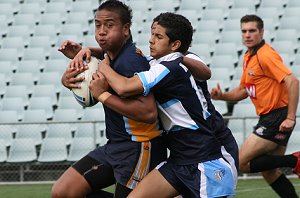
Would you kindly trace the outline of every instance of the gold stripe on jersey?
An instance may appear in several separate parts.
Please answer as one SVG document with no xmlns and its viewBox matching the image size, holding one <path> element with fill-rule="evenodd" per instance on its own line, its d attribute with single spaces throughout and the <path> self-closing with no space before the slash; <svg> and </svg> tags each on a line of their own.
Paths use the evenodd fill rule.
<svg viewBox="0 0 300 198">
<path fill-rule="evenodd" d="M 152 124 L 149 124 L 141 122 L 136 121 L 131 119 L 127 119 L 127 127 L 128 133 L 132 135 L 132 140 L 137 142 L 141 142 L 148 141 L 157 137 L 161 135 L 161 130 L 158 129 L 158 121 Z"/>
</svg>

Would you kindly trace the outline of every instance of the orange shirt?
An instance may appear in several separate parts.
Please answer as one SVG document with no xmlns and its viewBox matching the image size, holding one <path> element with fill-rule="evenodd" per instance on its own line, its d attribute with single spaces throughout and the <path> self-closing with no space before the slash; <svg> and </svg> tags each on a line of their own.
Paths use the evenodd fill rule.
<svg viewBox="0 0 300 198">
<path fill-rule="evenodd" d="M 257 114 L 260 115 L 265 114 L 275 109 L 289 105 L 288 104 L 288 95 L 287 90 L 283 82 L 284 77 L 292 73 L 283 62 L 279 54 L 268 44 L 262 41 L 251 54 L 247 51 L 244 57 L 243 64 L 243 73 L 241 78 L 240 85 L 245 87 L 256 109 Z"/>
</svg>

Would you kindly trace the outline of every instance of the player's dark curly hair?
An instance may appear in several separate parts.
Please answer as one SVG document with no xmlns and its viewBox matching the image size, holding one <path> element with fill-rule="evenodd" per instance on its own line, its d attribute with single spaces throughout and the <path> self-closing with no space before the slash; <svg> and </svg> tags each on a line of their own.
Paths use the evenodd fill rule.
<svg viewBox="0 0 300 198">
<path fill-rule="evenodd" d="M 127 5 L 120 1 L 116 0 L 106 0 L 108 1 L 104 1 L 98 8 L 97 11 L 106 10 L 114 12 L 116 12 L 119 14 L 121 22 L 124 24 L 128 23 L 131 27 L 132 21 L 132 12 L 131 8 L 127 6 Z"/>
<path fill-rule="evenodd" d="M 244 23 L 253 22 L 257 22 L 257 27 L 260 31 L 261 30 L 264 28 L 264 23 L 262 19 L 258 16 L 253 14 L 249 15 L 246 15 L 241 18 L 240 22 L 241 24 Z"/>
<path fill-rule="evenodd" d="M 173 42 L 177 40 L 181 41 L 181 45 L 178 51 L 182 53 L 185 53 L 188 49 L 191 43 L 193 34 L 193 28 L 189 20 L 185 17 L 181 15 L 173 13 L 167 12 L 166 13 L 162 13 L 156 17 L 155 17 L 153 21 L 156 22 L 163 27 L 166 28 L 166 33 L 170 40 L 170 42 Z"/>
</svg>

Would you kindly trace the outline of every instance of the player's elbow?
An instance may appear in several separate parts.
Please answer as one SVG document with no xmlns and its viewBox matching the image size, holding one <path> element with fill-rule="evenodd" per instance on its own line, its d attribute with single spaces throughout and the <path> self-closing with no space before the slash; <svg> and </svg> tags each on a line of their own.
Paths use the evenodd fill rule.
<svg viewBox="0 0 300 198">
<path fill-rule="evenodd" d="M 209 80 L 211 77 L 211 70 L 208 70 L 207 72 L 204 80 Z"/>
<path fill-rule="evenodd" d="M 157 120 L 158 114 L 157 116 L 157 111 L 151 111 L 146 114 L 142 114 L 145 115 L 143 119 L 143 122 L 150 124 L 152 124 L 156 122 Z"/>
<path fill-rule="evenodd" d="M 121 86 L 118 86 L 115 90 L 115 91 L 117 94 L 118 95 L 121 97 L 128 97 L 131 95 L 123 88 L 122 84 Z"/>
</svg>

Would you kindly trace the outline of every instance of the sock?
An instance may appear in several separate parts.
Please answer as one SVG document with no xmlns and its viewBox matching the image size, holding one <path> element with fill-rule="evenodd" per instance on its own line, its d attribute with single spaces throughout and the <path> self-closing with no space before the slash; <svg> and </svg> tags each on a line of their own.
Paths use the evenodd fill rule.
<svg viewBox="0 0 300 198">
<path fill-rule="evenodd" d="M 260 172 L 273 169 L 275 168 L 286 167 L 294 168 L 296 165 L 298 160 L 295 156 L 291 155 L 278 156 L 268 155 L 262 155 L 251 160 L 250 163 L 250 172 L 253 173 Z"/>
<path fill-rule="evenodd" d="M 106 191 L 102 190 L 97 190 L 99 191 L 94 191 L 90 193 L 85 197 L 88 198 L 100 198 L 98 197 L 105 198 L 113 198 L 114 196 L 114 194 L 112 193 L 110 193 Z"/>
<path fill-rule="evenodd" d="M 295 189 L 292 183 L 288 180 L 284 174 L 282 174 L 278 179 L 271 184 L 270 185 L 272 188 L 280 197 L 285 198 L 298 198 L 297 194 L 296 193 Z"/>
</svg>

